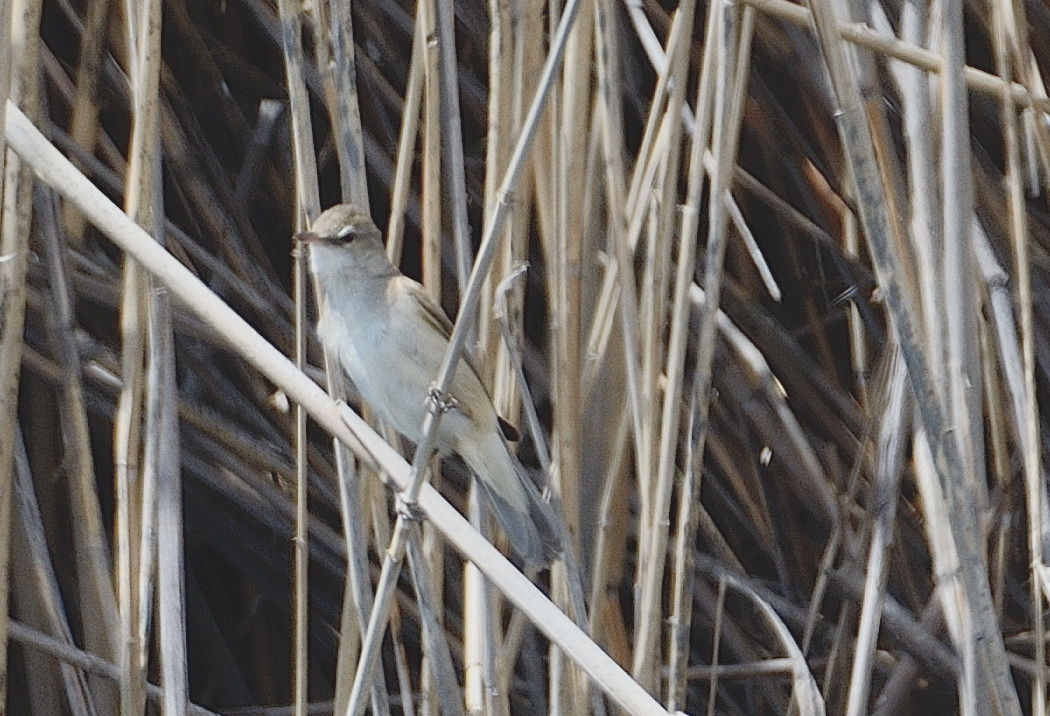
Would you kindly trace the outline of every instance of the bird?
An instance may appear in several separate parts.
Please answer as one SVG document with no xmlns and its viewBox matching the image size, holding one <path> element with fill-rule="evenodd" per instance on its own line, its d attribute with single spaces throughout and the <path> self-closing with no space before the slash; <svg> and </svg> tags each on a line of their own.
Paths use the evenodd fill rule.
<svg viewBox="0 0 1050 716">
<path fill-rule="evenodd" d="M 410 441 L 420 442 L 426 404 L 448 348 L 453 324 L 421 284 L 406 276 L 386 258 L 381 232 L 366 212 L 352 203 L 334 205 L 320 214 L 307 231 L 296 234 L 295 239 L 309 247 L 309 267 L 321 294 L 317 334 L 329 354 L 354 383 L 362 399 L 379 417 Z M 473 474 L 485 501 L 508 538 L 511 547 L 529 567 L 545 567 L 561 553 L 554 512 L 510 447 L 506 438 L 516 436 L 516 429 L 498 415 L 489 394 L 468 355 L 458 362 L 443 402 L 444 411 L 435 435 L 435 447 L 441 455 L 457 454 Z"/>
</svg>

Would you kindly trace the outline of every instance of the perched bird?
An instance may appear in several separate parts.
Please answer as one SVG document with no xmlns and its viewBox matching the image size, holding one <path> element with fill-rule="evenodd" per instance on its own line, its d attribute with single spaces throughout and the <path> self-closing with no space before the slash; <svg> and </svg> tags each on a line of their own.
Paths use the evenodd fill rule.
<svg viewBox="0 0 1050 716">
<path fill-rule="evenodd" d="M 420 284 L 403 275 L 386 257 L 379 230 L 367 214 L 351 204 L 340 204 L 323 211 L 308 231 L 295 236 L 309 247 L 309 266 L 323 294 L 317 332 L 329 355 L 341 365 L 372 410 L 409 440 L 419 443 L 426 409 L 425 402 L 445 356 L 452 327 L 446 315 Z M 505 532 L 513 549 L 531 566 L 542 566 L 558 555 L 559 547 L 553 512 L 507 444 L 503 430 L 515 431 L 499 417 L 477 371 L 465 356 L 458 363 L 448 390 L 450 409 L 442 416 L 434 442 L 440 454 L 457 453 L 476 477 L 487 503 Z"/>
</svg>

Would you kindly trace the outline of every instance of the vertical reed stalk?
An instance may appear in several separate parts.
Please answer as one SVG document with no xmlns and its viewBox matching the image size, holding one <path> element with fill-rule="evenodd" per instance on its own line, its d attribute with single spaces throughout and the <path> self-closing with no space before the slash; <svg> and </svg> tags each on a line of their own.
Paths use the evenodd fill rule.
<svg viewBox="0 0 1050 716">
<path fill-rule="evenodd" d="M 309 104 L 303 74 L 302 22 L 300 12 L 289 0 L 281 0 L 278 4 L 281 20 L 281 35 L 292 123 L 297 201 L 295 224 L 297 228 L 304 228 L 320 213 L 320 206 Z M 293 670 L 293 698 L 297 716 L 305 716 L 307 704 L 309 641 L 309 591 L 308 474 L 306 458 L 306 414 L 300 405 L 296 407 L 296 514 L 293 544 L 294 563 Z M 293 279 L 296 310 L 296 361 L 301 366 L 305 360 L 306 293 L 305 256 L 296 255 Z"/>
<path fill-rule="evenodd" d="M 961 586 L 965 590 L 964 625 L 964 677 L 960 696 L 964 705 L 973 708 L 982 703 L 995 703 L 1005 714 L 1019 713 L 1016 693 L 1010 688 L 1001 633 L 991 629 L 992 606 L 986 575 L 981 572 L 981 550 L 977 542 L 979 536 L 974 507 L 963 496 L 963 486 L 952 481 L 965 474 L 963 457 L 959 454 L 940 392 L 932 381 L 929 356 L 922 350 L 915 322 L 914 298 L 900 282 L 906 271 L 895 277 L 893 268 L 900 260 L 891 247 L 904 245 L 899 215 L 893 204 L 893 193 L 883 185 L 886 175 L 881 173 L 873 138 L 855 79 L 851 75 L 840 40 L 834 29 L 833 8 L 813 1 L 814 21 L 840 108 L 839 121 L 843 149 L 849 159 L 852 176 L 858 187 L 858 203 L 872 256 L 903 351 L 922 418 L 932 445 L 933 465 L 953 518 L 947 524 L 960 555 L 962 569 Z"/>
<path fill-rule="evenodd" d="M 682 386 L 689 315 L 692 303 L 689 297 L 698 250 L 698 213 L 705 173 L 704 160 L 711 124 L 716 108 L 713 104 L 716 85 L 725 90 L 725 77 L 714 78 L 716 56 L 726 73 L 737 67 L 733 90 L 741 102 L 746 94 L 753 12 L 751 8 L 745 9 L 745 22 L 739 43 L 740 52 L 734 63 L 725 62 L 725 54 L 736 45 L 727 38 L 731 21 L 718 3 L 711 3 L 708 9 L 703 56 L 695 106 L 699 119 L 691 138 L 686 202 L 682 209 L 682 215 L 667 373 L 668 379 L 662 415 L 661 453 L 660 471 L 674 471 L 675 450 L 671 441 L 677 444 Z M 680 493 L 681 507 L 678 521 L 669 613 L 672 626 L 669 642 L 667 698 L 669 709 L 677 710 L 684 707 L 686 688 L 684 673 L 689 654 L 688 637 L 691 621 L 692 586 L 694 566 L 692 558 L 699 510 L 690 507 L 699 503 L 707 409 L 699 404 L 708 400 L 703 392 L 693 391 L 690 401 L 690 429 L 688 433 L 688 456 Z M 697 376 L 711 367 L 702 363 L 697 367 Z M 734 157 L 736 149 L 728 149 Z"/>
<path fill-rule="evenodd" d="M 1010 240 L 1016 273 L 1016 295 L 1024 387 L 1023 414 L 1019 414 L 1018 434 L 1021 440 L 1028 523 L 1033 658 L 1036 668 L 1031 688 L 1032 716 L 1046 716 L 1048 675 L 1044 605 L 1050 597 L 1038 572 L 1045 571 L 1044 536 L 1046 514 L 1045 485 L 1042 479 L 1041 452 L 1037 447 L 1039 439 L 1039 410 L 1036 398 L 1033 305 L 1029 242 L 1030 234 L 1024 200 L 1019 130 L 1014 99 L 1005 84 L 1001 94 L 1001 118 L 1006 158 L 1005 167 Z M 1028 49 L 1024 5 L 1005 2 L 996 2 L 992 9 L 996 67 L 1000 77 L 1007 82 L 1011 82 L 1014 73 L 1010 47 L 1022 50 L 1021 66 Z M 1022 68 L 1019 74 L 1028 78 Z"/>
</svg>

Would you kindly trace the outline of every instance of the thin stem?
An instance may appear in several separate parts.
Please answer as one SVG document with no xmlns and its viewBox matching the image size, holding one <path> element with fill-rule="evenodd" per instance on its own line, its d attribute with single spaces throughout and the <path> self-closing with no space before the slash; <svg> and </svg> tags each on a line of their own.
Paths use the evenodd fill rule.
<svg viewBox="0 0 1050 716">
<path fill-rule="evenodd" d="M 430 3 L 431 15 L 435 20 L 437 40 L 439 48 L 438 57 L 440 72 L 441 124 L 443 148 L 442 168 L 445 176 L 443 193 L 450 198 L 458 285 L 462 296 L 470 276 L 471 248 L 467 215 L 467 200 L 462 131 L 458 89 L 458 73 L 455 49 L 453 6 L 452 0 L 426 0 Z"/>
<path fill-rule="evenodd" d="M 685 345 L 691 306 L 690 295 L 698 246 L 698 213 L 705 173 L 704 160 L 710 126 L 714 112 L 715 61 L 735 44 L 722 39 L 730 22 L 724 14 L 724 5 L 712 2 L 708 9 L 701 75 L 695 102 L 700 120 L 692 136 L 686 202 L 682 210 L 681 235 L 678 257 L 668 362 L 668 384 L 662 417 L 661 452 L 660 470 L 669 481 L 674 465 L 674 445 L 678 438 L 681 386 L 684 376 Z M 686 510 L 686 506 L 699 503 L 703 458 L 703 437 L 692 438 L 705 435 L 707 410 L 699 406 L 699 401 L 707 401 L 704 393 L 693 391 L 688 402 L 695 407 L 690 411 L 691 431 L 688 445 L 691 456 L 686 466 L 686 478 L 683 482 L 673 574 L 670 614 L 674 628 L 670 641 L 668 661 L 668 707 L 673 710 L 684 707 L 686 686 L 684 674 L 688 663 L 688 634 L 690 630 L 693 570 L 692 555 L 699 510 Z M 746 92 L 746 70 L 749 66 L 750 43 L 749 34 L 753 25 L 753 11 L 746 10 L 736 62 L 719 62 L 725 73 L 731 72 L 734 65 L 741 66 L 733 80 L 742 84 L 734 86 L 735 97 L 742 97 Z M 709 366 L 699 365 L 697 371 L 709 370 Z"/>
</svg>

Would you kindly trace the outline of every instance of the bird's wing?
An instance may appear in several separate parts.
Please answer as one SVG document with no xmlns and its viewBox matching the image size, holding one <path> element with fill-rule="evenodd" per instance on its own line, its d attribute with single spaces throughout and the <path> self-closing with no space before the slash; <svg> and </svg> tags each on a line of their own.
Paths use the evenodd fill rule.
<svg viewBox="0 0 1050 716">
<path fill-rule="evenodd" d="M 398 279 L 409 296 L 415 300 L 414 304 L 421 308 L 421 318 L 439 331 L 446 341 L 451 337 L 452 324 L 444 312 L 437 304 L 429 293 L 417 282 L 404 276 L 399 276 Z"/>
<path fill-rule="evenodd" d="M 422 319 L 439 331 L 446 341 L 450 339 L 453 326 L 451 322 L 444 312 L 422 285 L 415 281 L 402 275 L 398 277 L 409 296 L 415 300 L 413 304 L 420 307 L 420 314 Z M 520 440 L 521 436 L 518 428 L 497 414 L 498 424 L 501 432 L 506 439 L 513 442 Z M 476 377 L 481 375 L 468 353 L 464 353 L 462 358 Z M 479 377 L 478 381 L 488 397 L 488 392 Z"/>
</svg>

